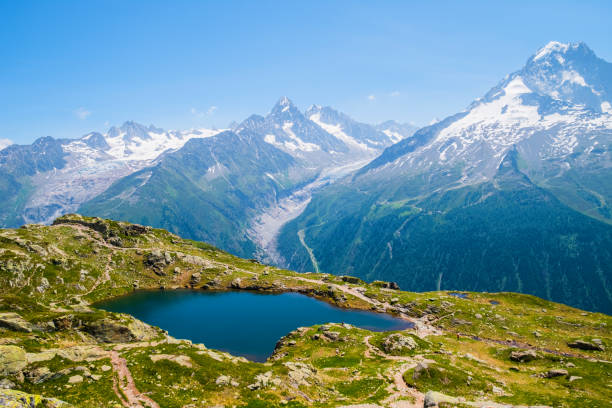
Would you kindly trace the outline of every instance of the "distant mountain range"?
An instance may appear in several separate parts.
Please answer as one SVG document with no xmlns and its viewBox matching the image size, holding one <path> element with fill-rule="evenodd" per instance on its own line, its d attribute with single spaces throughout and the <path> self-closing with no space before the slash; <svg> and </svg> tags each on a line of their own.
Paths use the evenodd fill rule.
<svg viewBox="0 0 612 408">
<path fill-rule="evenodd" d="M 27 223 L 48 223 L 61 214 L 77 211 L 163 227 L 190 238 L 210 241 L 224 249 L 246 256 L 262 253 L 253 234 L 254 218 L 263 211 L 276 205 L 278 201 L 330 172 L 365 163 L 378 155 L 386 147 L 400 139 L 411 135 L 417 129 L 391 121 L 378 126 L 359 123 L 331 108 L 311 107 L 305 116 L 288 98 L 282 97 L 266 117 L 253 115 L 231 130 L 196 129 L 187 131 L 170 131 L 126 121 L 121 127 L 112 127 L 104 134 L 93 132 L 75 140 L 42 138 L 27 146 L 11 145 L 0 151 L 0 203 L 4 211 L 0 212 L 0 226 L 14 227 Z"/>
<path fill-rule="evenodd" d="M 513 291 L 524 292 L 586 308 L 612 312 L 612 64 L 600 59 L 583 43 L 567 44 L 551 42 L 530 58 L 522 69 L 509 75 L 483 97 L 473 102 L 466 110 L 416 132 L 413 136 L 389 147 L 378 157 L 352 175 L 318 192 L 301 215 L 284 226 L 278 239 L 280 256 L 290 268 L 355 275 L 370 280 L 382 278 L 396 281 L 411 290 L 459 289 L 485 291 Z"/>
<path fill-rule="evenodd" d="M 303 113 L 287 98 L 283 96 L 266 116 L 254 115 L 226 130 L 167 131 L 129 121 L 102 134 L 93 132 L 75 140 L 42 138 L 27 146 L 12 145 L 0 150 L 0 226 L 12 227 L 31 222 L 47 223 L 62 213 L 75 212 L 162 227 L 185 237 L 207 241 L 243 257 L 254 257 L 293 269 L 355 275 L 368 280 L 394 280 L 408 290 L 518 291 L 589 309 L 612 313 L 612 65 L 596 56 L 585 44 L 550 43 L 531 56 L 523 68 L 509 75 L 463 111 L 421 129 L 393 122 L 371 125 L 358 122 L 332 108 L 313 105 Z"/>
</svg>

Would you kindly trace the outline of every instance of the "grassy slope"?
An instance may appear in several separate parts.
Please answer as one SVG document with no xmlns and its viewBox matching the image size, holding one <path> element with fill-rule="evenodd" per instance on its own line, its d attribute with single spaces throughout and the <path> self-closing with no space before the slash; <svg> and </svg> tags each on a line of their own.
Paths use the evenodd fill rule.
<svg viewBox="0 0 612 408">
<path fill-rule="evenodd" d="M 21 332 L 0 328 L 0 344 L 18 346 L 35 356 L 51 348 L 98 347 L 102 354 L 86 363 L 57 356 L 47 361 L 30 362 L 24 371 L 30 372 L 37 367 L 48 367 L 54 372 L 68 368 L 72 373 L 37 384 L 13 374 L 7 377 L 22 391 L 58 398 L 78 406 L 111 407 L 121 403 L 113 387 L 117 370 L 103 371 L 102 366 L 111 366 L 108 352 L 115 351 L 126 361 L 137 388 L 163 407 L 214 405 L 287 406 L 332 406 L 367 402 L 385 406 L 400 399 L 408 400 L 432 389 L 471 401 L 485 399 L 518 404 L 545 404 L 562 407 L 607 406 L 612 398 L 610 364 L 598 360 L 611 360 L 611 317 L 603 314 L 589 313 L 527 295 L 508 293 L 468 293 L 466 300 L 444 292 L 416 293 L 385 289 L 375 284 L 349 284 L 332 275 L 294 273 L 243 260 L 202 243 L 184 240 L 163 230 L 130 231 L 128 224 L 69 216 L 51 227 L 36 226 L 0 231 L 0 312 L 16 312 L 29 322 L 40 324 L 70 314 L 75 327 L 64 330 Z M 266 363 L 253 363 L 182 341 L 175 341 L 159 330 L 142 330 L 142 342 L 102 343 L 87 332 L 87 327 L 104 318 L 126 327 L 136 324 L 131 317 L 92 309 L 90 303 L 132 291 L 135 282 L 142 288 L 178 288 L 187 285 L 195 271 L 203 276 L 196 288 L 204 286 L 225 290 L 237 285 L 246 290 L 299 291 L 341 306 L 400 313 L 416 321 L 418 329 L 402 333 L 416 338 L 418 349 L 388 357 L 380 348 L 386 335 L 334 324 L 330 330 L 339 333 L 339 340 L 326 340 L 319 326 L 294 331 L 281 340 L 273 357 Z M 606 351 L 583 351 L 567 348 L 568 340 L 601 338 Z M 512 348 L 535 347 L 540 358 L 528 363 L 514 363 L 507 358 Z M 157 274 L 144 262 L 156 248 L 169 254 L 170 259 Z M 569 376 L 547 380 L 536 375 L 553 368 L 566 367 L 570 375 L 583 377 L 570 383 Z M 80 365 L 101 378 L 70 384 L 68 380 Z M 149 356 L 157 354 L 189 356 L 192 368 L 164 358 L 154 363 Z M 255 391 L 246 386 L 256 382 L 256 376 L 270 372 L 271 382 Z M 414 379 L 413 366 L 417 361 L 430 361 L 427 373 Z M 402 374 L 415 393 L 397 390 L 395 373 Z M 216 384 L 220 375 L 230 375 L 239 386 Z M 45 277 L 51 286 L 40 292 L 35 289 Z M 307 369 L 296 374 L 295 363 L 306 364 Z"/>
</svg>

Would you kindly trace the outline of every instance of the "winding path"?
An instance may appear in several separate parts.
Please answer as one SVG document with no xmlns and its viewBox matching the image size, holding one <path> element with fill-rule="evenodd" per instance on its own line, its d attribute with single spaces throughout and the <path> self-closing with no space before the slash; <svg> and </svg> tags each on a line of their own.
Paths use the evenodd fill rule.
<svg viewBox="0 0 612 408">
<path fill-rule="evenodd" d="M 130 408 L 142 408 L 146 407 L 155 408 L 161 408 L 157 403 L 147 396 L 138 391 L 131 374 L 127 366 L 126 360 L 120 356 L 118 352 L 113 350 L 114 351 L 110 351 L 110 357 L 113 368 L 118 378 L 114 385 L 120 388 L 114 390 L 124 406 Z"/>
</svg>

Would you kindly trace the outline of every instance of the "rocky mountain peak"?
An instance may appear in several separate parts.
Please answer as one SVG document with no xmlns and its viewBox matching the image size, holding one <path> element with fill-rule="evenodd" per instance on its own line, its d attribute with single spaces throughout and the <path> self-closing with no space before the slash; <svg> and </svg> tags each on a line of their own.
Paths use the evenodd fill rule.
<svg viewBox="0 0 612 408">
<path fill-rule="evenodd" d="M 288 117 L 302 114 L 292 101 L 287 97 L 283 95 L 278 101 L 272 109 L 270 113 L 271 116 L 280 117 Z"/>
<path fill-rule="evenodd" d="M 561 102 L 576 105 L 580 105 L 599 113 L 612 113 L 612 64 L 601 59 L 584 43 L 570 43 L 550 42 L 530 58 L 523 69 L 514 75 L 522 78 L 526 86 L 536 94 L 545 96 Z"/>
</svg>

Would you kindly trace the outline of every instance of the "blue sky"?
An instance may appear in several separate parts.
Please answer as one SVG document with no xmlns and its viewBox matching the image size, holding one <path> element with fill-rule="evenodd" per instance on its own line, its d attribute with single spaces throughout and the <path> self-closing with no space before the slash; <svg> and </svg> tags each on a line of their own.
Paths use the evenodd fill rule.
<svg viewBox="0 0 612 408">
<path fill-rule="evenodd" d="M 375 122 L 391 119 L 422 125 L 464 109 L 472 100 L 486 92 L 506 74 L 520 68 L 531 54 L 549 41 L 584 41 L 601 57 L 612 62 L 612 1 L 308 1 L 56 1 L 0 1 L 0 137 L 27 144 L 39 136 L 77 137 L 91 130 L 104 131 L 111 125 L 133 120 L 170 129 L 225 126 L 232 120 L 241 120 L 252 113 L 266 114 L 279 97 L 286 94 L 302 109 L 314 103 L 333 106 L 364 122 Z"/>
</svg>

